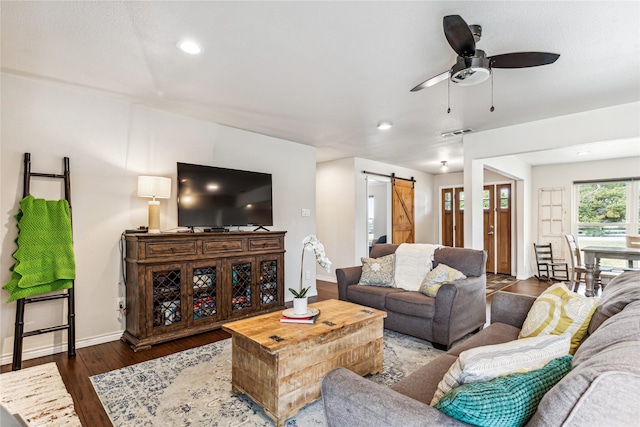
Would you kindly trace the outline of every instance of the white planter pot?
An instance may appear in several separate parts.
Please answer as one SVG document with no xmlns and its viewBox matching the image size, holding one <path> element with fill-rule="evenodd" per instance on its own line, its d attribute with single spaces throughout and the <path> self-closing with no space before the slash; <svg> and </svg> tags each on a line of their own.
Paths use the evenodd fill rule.
<svg viewBox="0 0 640 427">
<path fill-rule="evenodd" d="M 307 297 L 303 297 L 305 298 L 293 298 L 294 313 L 298 315 L 302 315 L 307 313 L 307 306 L 308 301 Z"/>
</svg>

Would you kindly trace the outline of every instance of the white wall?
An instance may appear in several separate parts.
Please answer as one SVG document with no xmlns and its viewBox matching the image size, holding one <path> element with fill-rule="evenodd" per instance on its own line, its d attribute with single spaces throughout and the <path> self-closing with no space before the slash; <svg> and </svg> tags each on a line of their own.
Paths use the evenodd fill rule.
<svg viewBox="0 0 640 427">
<path fill-rule="evenodd" d="M 543 188 L 557 187 L 564 188 L 566 197 L 565 204 L 565 216 L 567 227 L 576 222 L 577 208 L 575 204 L 575 195 L 573 191 L 573 181 L 608 179 L 626 177 L 640 177 L 640 157 L 631 157 L 628 158 L 563 164 L 532 167 L 532 185 L 533 189 L 532 196 L 534 206 L 538 206 L 538 189 Z M 536 208 L 532 213 L 532 234 L 535 239 L 538 234 L 538 212 Z M 565 231 L 569 233 L 577 234 L 576 228 Z"/>
<path fill-rule="evenodd" d="M 335 281 L 335 268 L 360 265 L 360 258 L 368 255 L 366 205 L 367 201 L 366 179 L 363 170 L 388 175 L 394 172 L 397 177 L 415 179 L 415 242 L 434 242 L 437 237 L 434 227 L 437 206 L 434 202 L 433 193 L 433 175 L 418 171 L 361 158 L 350 158 L 320 163 L 317 166 L 317 182 L 318 236 L 325 245 L 329 258 L 333 261 L 331 275 L 317 277 L 322 280 Z"/>
<path fill-rule="evenodd" d="M 319 279 L 336 282 L 334 269 L 352 265 L 355 237 L 354 221 L 356 209 L 354 172 L 354 158 L 348 158 L 327 162 L 318 163 L 316 169 L 316 179 L 317 235 L 319 240 L 324 244 L 327 256 L 332 262 L 330 272 L 317 273 Z"/>
<path fill-rule="evenodd" d="M 176 187 L 176 161 L 273 173 L 274 230 L 286 230 L 285 287 L 299 283 L 301 242 L 304 237 L 315 232 L 315 148 L 191 118 L 180 116 L 25 78 L 2 74 L 1 179 L 2 251 L 0 266 L 2 285 L 9 280 L 17 230 L 13 216 L 22 197 L 23 153 L 32 153 L 32 171 L 58 173 L 62 171 L 62 157 L 70 157 L 74 239 L 77 268 L 76 291 L 77 347 L 118 339 L 125 327 L 117 314 L 117 298 L 123 295 L 119 246 L 120 237 L 123 230 L 147 224 L 147 200 L 136 197 L 137 175 L 144 174 L 165 176 L 173 178 L 173 198 L 161 201 L 161 229 L 171 229 L 177 226 Z M 27 306 L 26 331 L 64 322 L 62 301 Z M 66 350 L 66 333 L 57 332 L 24 339 L 24 359 Z M 9 294 L 2 290 L 0 305 L 2 363 L 8 363 L 12 351 L 16 303 L 6 303 Z M 61 199 L 60 186 L 34 179 L 31 192 L 37 197 Z M 303 208 L 312 210 L 312 217 L 300 217 Z"/>
<path fill-rule="evenodd" d="M 479 196 L 482 170 L 487 166 L 516 179 L 517 205 L 516 227 L 519 238 L 517 244 L 517 278 L 531 277 L 531 249 L 534 236 L 532 229 L 535 220 L 531 213 L 537 208 L 533 203 L 533 191 L 530 166 L 511 156 L 516 154 L 554 149 L 585 143 L 633 138 L 640 136 L 640 102 L 626 104 L 532 122 L 465 135 L 463 142 L 465 166 L 465 245 L 471 247 L 482 247 L 482 206 Z"/>
</svg>

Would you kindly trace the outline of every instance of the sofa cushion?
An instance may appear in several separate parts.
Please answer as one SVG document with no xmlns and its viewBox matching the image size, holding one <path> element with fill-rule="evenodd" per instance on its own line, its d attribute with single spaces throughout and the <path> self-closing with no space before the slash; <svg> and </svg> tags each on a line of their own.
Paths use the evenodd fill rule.
<svg viewBox="0 0 640 427">
<path fill-rule="evenodd" d="M 610 372 L 624 372 L 631 380 L 631 374 L 640 376 L 640 365 L 637 358 L 640 353 L 640 342 L 636 341 L 615 344 L 594 355 L 585 363 L 581 363 L 575 367 L 554 387 L 544 396 L 539 405 L 539 409 L 532 419 L 530 425 L 535 426 L 561 425 L 573 411 L 577 410 L 583 396 L 588 389 L 602 376 Z M 613 396 L 600 396 L 603 403 L 587 409 L 583 407 L 582 410 L 594 411 L 603 410 L 609 411 L 609 407 L 604 405 L 605 400 L 615 399 L 618 405 L 627 405 L 637 408 L 638 399 L 637 395 L 627 394 L 627 390 L 623 388 Z M 626 424 L 607 424 L 613 426 Z"/>
<path fill-rule="evenodd" d="M 537 297 L 526 318 L 519 336 L 521 338 L 552 334 L 557 335 L 568 333 L 571 337 L 571 354 L 574 353 L 586 335 L 589 323 L 598 303 L 598 299 L 585 297 L 571 291 L 562 282 L 551 286 Z"/>
<path fill-rule="evenodd" d="M 579 401 L 563 424 L 563 427 L 608 426 L 630 426 L 638 424 L 638 417 L 637 396 L 640 396 L 640 375 L 636 375 L 625 372 L 616 372 L 612 371 L 603 374 L 596 378 L 590 386 L 580 398 Z M 624 390 L 624 395 L 632 398 L 620 398 L 620 390 Z M 594 410 L 594 408 L 606 408 L 606 410 Z"/>
<path fill-rule="evenodd" d="M 463 279 L 467 277 L 461 272 L 444 264 L 439 264 L 438 266 L 427 273 L 423 279 L 419 289 L 420 292 L 430 297 L 436 297 L 438 289 L 445 283 Z"/>
<path fill-rule="evenodd" d="M 385 310 L 385 299 L 388 294 L 406 292 L 401 289 L 386 287 L 355 285 L 351 285 L 347 287 L 346 295 L 348 301 L 355 303 L 382 310 Z"/>
<path fill-rule="evenodd" d="M 516 340 L 521 329 L 504 323 L 492 323 L 492 324 L 470 337 L 457 344 L 451 349 L 447 353 L 457 357 L 464 351 L 473 348 L 481 346 L 498 344 Z"/>
<path fill-rule="evenodd" d="M 620 275 L 614 279 L 608 284 L 603 292 L 596 310 L 593 315 L 587 333 L 591 334 L 607 319 L 623 310 L 627 304 L 636 301 L 640 301 L 640 271 L 628 271 Z"/>
<path fill-rule="evenodd" d="M 442 247 L 434 252 L 433 268 L 442 263 L 459 270 L 467 276 L 476 277 L 483 276 L 486 272 L 486 259 L 487 255 L 486 251 L 466 248 Z"/>
<path fill-rule="evenodd" d="M 435 315 L 435 299 L 414 291 L 402 291 L 404 292 L 390 293 L 386 295 L 385 308 L 390 311 L 411 316 L 432 319 Z"/>
<path fill-rule="evenodd" d="M 445 395 L 435 407 L 451 417 L 474 425 L 495 427 L 502 426 L 524 426 L 535 412 L 542 397 L 571 370 L 571 356 L 567 355 L 553 360 L 546 364 L 543 368 L 529 372 L 512 374 L 481 383 L 466 384 L 455 389 Z"/>
<path fill-rule="evenodd" d="M 595 331 L 584 342 L 575 353 L 573 364 L 575 369 L 584 363 L 588 364 L 591 358 L 610 347 L 620 343 L 640 341 L 640 300 L 627 305 L 621 312 L 608 319 Z M 640 365 L 640 355 L 638 355 L 638 362 Z"/>
<path fill-rule="evenodd" d="M 437 388 L 440 379 L 457 359 L 457 357 L 447 354 L 443 354 L 420 368 L 390 387 L 393 390 L 429 405 Z"/>
<path fill-rule="evenodd" d="M 361 258 L 362 266 L 362 271 L 359 284 L 364 285 L 391 287 L 395 287 L 394 278 L 395 254 L 392 254 L 378 258 L 369 258 L 363 257 Z"/>
<path fill-rule="evenodd" d="M 571 338 L 567 335 L 548 335 L 516 340 L 500 344 L 481 346 L 462 352 L 456 361 L 442 378 L 434 395 L 431 405 L 435 405 L 443 396 L 451 390 L 463 384 L 485 382 L 498 377 L 518 372 L 527 372 L 542 368 L 551 360 L 568 354 Z"/>
</svg>

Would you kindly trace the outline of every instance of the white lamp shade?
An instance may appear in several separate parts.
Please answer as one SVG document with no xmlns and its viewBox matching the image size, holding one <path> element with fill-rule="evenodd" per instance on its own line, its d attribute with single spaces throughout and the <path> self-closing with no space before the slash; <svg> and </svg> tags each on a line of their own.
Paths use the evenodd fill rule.
<svg viewBox="0 0 640 427">
<path fill-rule="evenodd" d="M 138 197 L 167 198 L 169 198 L 171 194 L 171 179 L 166 177 L 146 176 L 138 176 L 138 191 L 137 193 Z"/>
</svg>

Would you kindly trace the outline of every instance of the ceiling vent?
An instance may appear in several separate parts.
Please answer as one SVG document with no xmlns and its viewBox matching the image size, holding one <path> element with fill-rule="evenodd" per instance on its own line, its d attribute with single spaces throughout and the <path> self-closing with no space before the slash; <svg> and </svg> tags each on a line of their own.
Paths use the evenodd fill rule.
<svg viewBox="0 0 640 427">
<path fill-rule="evenodd" d="M 470 128 L 463 128 L 465 129 L 461 129 L 442 133 L 440 137 L 446 138 L 456 136 L 461 136 L 465 134 L 473 132 L 474 130 Z"/>
</svg>

